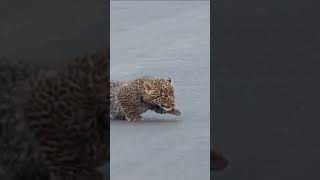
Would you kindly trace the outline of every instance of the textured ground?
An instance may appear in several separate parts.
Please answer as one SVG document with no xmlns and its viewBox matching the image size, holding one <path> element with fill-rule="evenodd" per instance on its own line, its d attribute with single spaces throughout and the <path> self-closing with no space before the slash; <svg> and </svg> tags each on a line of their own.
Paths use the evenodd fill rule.
<svg viewBox="0 0 320 180">
<path fill-rule="evenodd" d="M 111 180 L 118 180 L 130 179 L 135 180 L 209 180 L 209 122 L 210 112 L 209 99 L 210 95 L 209 80 L 209 59 L 210 55 L 209 40 L 209 2 L 178 1 L 174 2 L 166 1 L 151 2 L 139 1 L 112 1 L 111 7 L 111 79 L 126 79 L 146 75 L 154 75 L 164 77 L 170 76 L 174 81 L 176 92 L 177 107 L 183 111 L 183 115 L 179 117 L 149 113 L 145 115 L 146 121 L 135 123 L 129 123 L 122 121 L 111 121 Z"/>
</svg>

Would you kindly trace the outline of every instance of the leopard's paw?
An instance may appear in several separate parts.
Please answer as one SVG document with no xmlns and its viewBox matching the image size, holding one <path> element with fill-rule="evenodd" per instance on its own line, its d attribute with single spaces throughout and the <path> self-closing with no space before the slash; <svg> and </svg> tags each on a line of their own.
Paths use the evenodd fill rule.
<svg viewBox="0 0 320 180">
<path fill-rule="evenodd" d="M 173 110 L 169 111 L 169 113 L 174 115 L 179 116 L 182 114 L 180 110 L 176 109 L 171 109 Z"/>
<path fill-rule="evenodd" d="M 127 121 L 129 121 L 132 122 L 130 121 L 136 122 L 134 121 L 139 121 L 143 120 L 143 117 L 139 115 L 135 115 L 137 116 L 127 117 L 126 116 Z"/>
</svg>

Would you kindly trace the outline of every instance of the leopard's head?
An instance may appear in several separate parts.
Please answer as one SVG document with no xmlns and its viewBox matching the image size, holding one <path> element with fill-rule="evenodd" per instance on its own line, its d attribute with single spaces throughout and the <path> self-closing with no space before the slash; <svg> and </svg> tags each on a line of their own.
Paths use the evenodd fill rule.
<svg viewBox="0 0 320 180">
<path fill-rule="evenodd" d="M 144 92 L 143 98 L 145 102 L 152 104 L 157 105 L 163 108 L 168 111 L 172 110 L 175 106 L 175 102 L 174 89 L 172 84 L 172 80 L 170 78 L 164 79 L 156 78 L 158 79 L 148 79 L 144 80 L 143 85 Z"/>
</svg>

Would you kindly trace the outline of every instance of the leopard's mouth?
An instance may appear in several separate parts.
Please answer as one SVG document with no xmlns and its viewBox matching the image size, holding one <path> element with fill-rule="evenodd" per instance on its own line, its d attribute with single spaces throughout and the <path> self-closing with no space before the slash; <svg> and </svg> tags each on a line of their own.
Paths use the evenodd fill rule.
<svg viewBox="0 0 320 180">
<path fill-rule="evenodd" d="M 161 106 L 164 110 L 169 111 L 173 110 L 173 107 L 169 107 Z"/>
</svg>

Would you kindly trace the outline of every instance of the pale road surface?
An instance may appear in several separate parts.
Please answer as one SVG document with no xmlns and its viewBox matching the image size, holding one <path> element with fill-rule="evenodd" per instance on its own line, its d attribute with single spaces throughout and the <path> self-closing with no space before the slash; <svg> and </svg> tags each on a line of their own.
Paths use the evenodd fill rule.
<svg viewBox="0 0 320 180">
<path fill-rule="evenodd" d="M 168 115 L 158 115 L 152 112 L 144 114 L 145 120 L 142 122 L 132 123 L 116 120 L 111 122 L 111 160 L 110 169 L 111 180 L 209 180 L 210 118 L 210 85 L 209 81 L 210 47 L 209 2 L 203 1 L 198 2 L 186 1 L 154 1 L 150 2 L 140 1 L 111 1 L 111 79 L 117 80 L 126 79 L 147 75 L 166 77 L 171 77 L 174 82 L 177 106 L 184 113 L 179 117 Z"/>
</svg>

